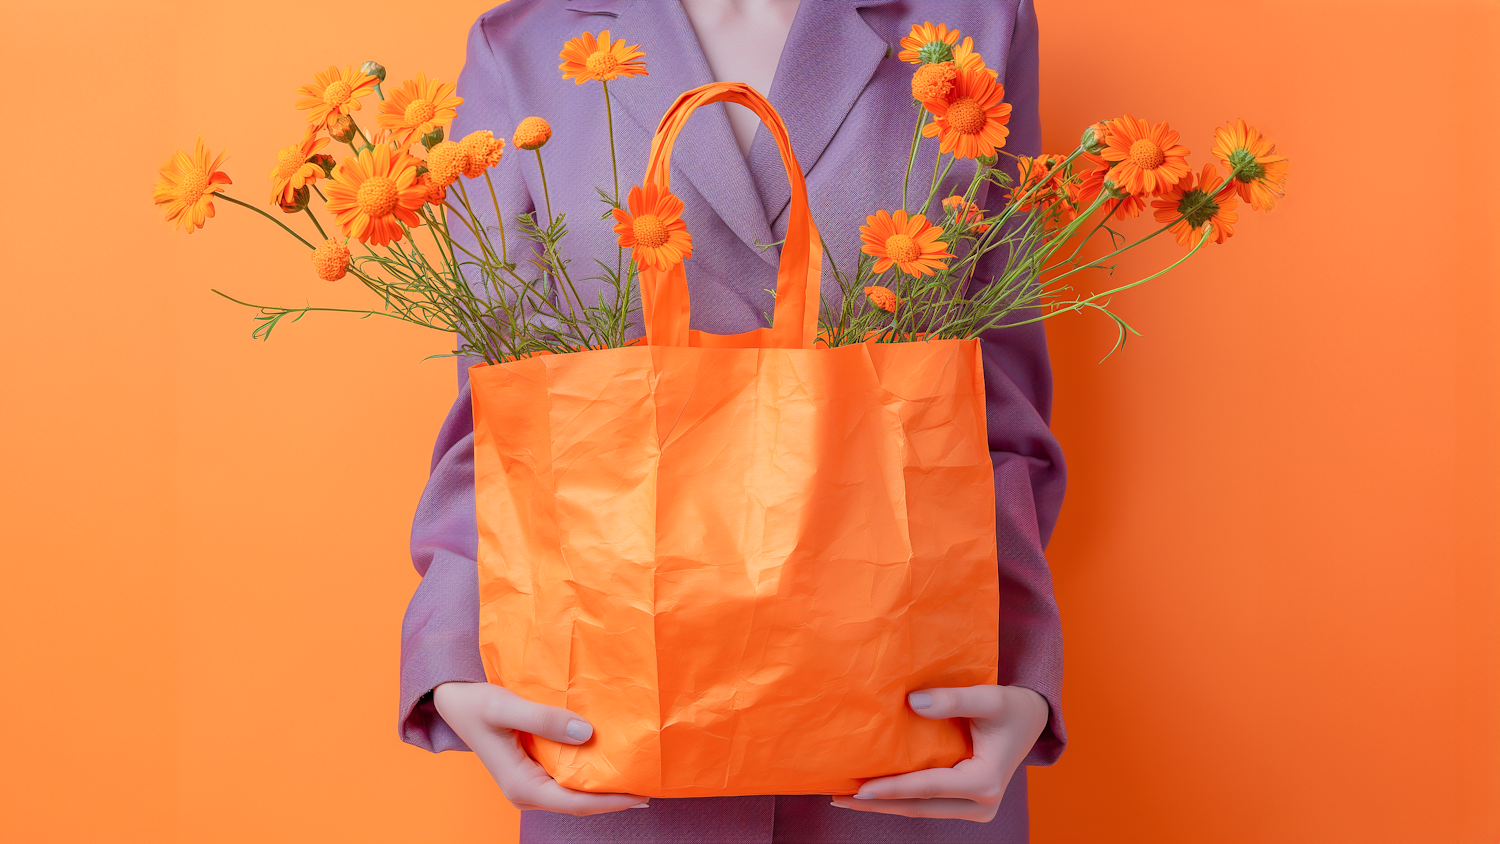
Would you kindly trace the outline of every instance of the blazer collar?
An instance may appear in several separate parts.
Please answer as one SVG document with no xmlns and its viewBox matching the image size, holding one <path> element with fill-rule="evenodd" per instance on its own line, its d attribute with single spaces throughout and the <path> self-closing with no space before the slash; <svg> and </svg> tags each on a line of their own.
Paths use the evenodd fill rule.
<svg viewBox="0 0 1500 844">
<path fill-rule="evenodd" d="M 787 125 L 793 148 L 804 176 L 812 169 L 890 48 L 859 16 L 860 7 L 882 5 L 893 0 L 801 0 L 776 70 L 769 98 Z M 747 161 L 741 154 L 723 107 L 700 109 L 685 130 L 692 142 L 676 144 L 673 159 L 674 178 L 685 177 L 743 242 L 757 250 L 768 263 L 779 264 L 779 250 L 755 246 L 775 241 L 770 224 L 786 210 L 791 191 L 775 142 L 765 132 L 757 132 Z M 613 16 L 611 36 L 642 44 L 650 75 L 611 86 L 610 93 L 623 114 L 651 137 L 662 117 L 682 92 L 715 81 L 686 13 L 677 0 L 572 0 L 567 7 L 580 12 Z M 625 184 L 636 184 L 640 176 L 627 170 Z"/>
</svg>

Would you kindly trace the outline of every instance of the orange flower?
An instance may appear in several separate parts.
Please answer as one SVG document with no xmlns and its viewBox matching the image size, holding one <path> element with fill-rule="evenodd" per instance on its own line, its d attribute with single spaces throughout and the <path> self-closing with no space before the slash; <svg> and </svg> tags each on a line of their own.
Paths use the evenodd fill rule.
<svg viewBox="0 0 1500 844">
<path fill-rule="evenodd" d="M 1196 245 L 1201 237 L 1200 230 L 1207 224 L 1211 224 L 1214 241 L 1222 245 L 1233 233 L 1233 224 L 1239 219 L 1235 209 L 1237 202 L 1235 186 L 1224 184 L 1213 164 L 1206 164 L 1196 187 L 1191 173 L 1152 203 L 1156 221 L 1162 223 L 1176 222 L 1169 229 L 1176 237 L 1179 244 L 1187 246 Z"/>
<path fill-rule="evenodd" d="M 894 262 L 902 272 L 912 275 L 928 275 L 947 267 L 947 260 L 953 258 L 941 241 L 943 229 L 930 225 L 922 213 L 909 218 L 905 210 L 897 210 L 893 216 L 882 209 L 872 216 L 867 217 L 867 225 L 860 228 L 863 252 L 879 259 L 874 266 L 875 273 L 884 273 Z"/>
<path fill-rule="evenodd" d="M 1110 199 L 1106 200 L 1105 209 L 1113 208 L 1114 218 L 1121 220 L 1137 217 L 1145 207 L 1145 197 L 1126 193 L 1110 182 L 1110 163 L 1099 156 L 1084 152 L 1082 158 L 1094 164 L 1094 168 L 1084 172 L 1082 179 L 1067 186 L 1068 195 L 1079 212 L 1085 211 L 1092 206 L 1102 190 L 1108 189 Z"/>
<path fill-rule="evenodd" d="M 1261 136 L 1255 128 L 1249 127 L 1242 118 L 1215 131 L 1216 142 L 1211 152 L 1228 167 L 1239 197 L 1251 204 L 1252 209 L 1270 211 L 1284 194 L 1288 163 L 1286 157 L 1275 155 L 1275 146 Z"/>
<path fill-rule="evenodd" d="M 1177 143 L 1179 135 L 1164 122 L 1151 126 L 1144 120 L 1138 120 L 1126 114 L 1122 118 L 1108 122 L 1108 132 L 1102 158 L 1115 163 L 1110 178 L 1122 189 L 1132 194 L 1147 196 L 1163 194 L 1181 179 L 1189 177 L 1192 172 L 1185 160 L 1190 149 Z"/>
<path fill-rule="evenodd" d="M 361 108 L 359 98 L 368 95 L 374 88 L 378 81 L 376 77 L 356 71 L 347 65 L 341 74 L 336 67 L 331 65 L 326 72 L 315 73 L 315 82 L 298 88 L 297 93 L 304 97 L 295 104 L 298 109 L 311 109 L 307 122 L 320 130 L 329 126 L 339 115 L 346 115 Z"/>
<path fill-rule="evenodd" d="M 318 276 L 325 281 L 335 281 L 344 277 L 349 266 L 350 258 L 350 250 L 342 243 L 336 240 L 328 239 L 311 253 L 311 261 Z"/>
<path fill-rule="evenodd" d="M 451 121 L 456 114 L 456 108 L 464 100 L 454 95 L 456 85 L 427 79 L 424 74 L 419 73 L 417 79 L 404 81 L 400 89 L 393 90 L 388 98 L 380 104 L 380 113 L 377 117 L 378 125 L 392 132 L 392 138 L 403 148 L 408 147 L 414 140 Z"/>
<path fill-rule="evenodd" d="M 329 138 L 319 136 L 315 127 L 309 126 L 300 144 L 287 147 L 279 151 L 277 161 L 269 177 L 273 184 L 271 204 L 285 205 L 293 203 L 296 192 L 324 176 L 324 171 L 313 159 L 314 155 L 329 143 Z"/>
<path fill-rule="evenodd" d="M 954 63 L 959 68 L 969 70 L 985 70 L 992 79 L 998 79 L 998 74 L 996 70 L 987 68 L 980 54 L 973 50 L 973 38 L 965 37 L 962 42 L 955 45 L 952 50 Z"/>
<path fill-rule="evenodd" d="M 1018 209 L 1025 210 L 1054 201 L 1061 193 L 1063 172 L 1057 167 L 1066 157 L 1061 155 L 1046 154 L 1036 157 L 1021 156 L 1017 158 L 1018 166 L 1018 181 L 1007 194 L 1007 199 L 1013 201 L 1036 188 L 1038 189 Z"/>
<path fill-rule="evenodd" d="M 527 150 L 537 150 L 549 141 L 552 133 L 548 122 L 540 117 L 533 116 L 523 119 L 514 132 L 512 142 L 519 148 Z"/>
<path fill-rule="evenodd" d="M 954 88 L 958 74 L 957 68 L 953 62 L 924 63 L 912 74 L 911 89 L 913 98 L 922 101 L 946 99 Z"/>
<path fill-rule="evenodd" d="M 447 187 L 433 178 L 429 171 L 420 175 L 418 181 L 425 193 L 425 200 L 428 204 L 441 205 L 446 201 Z"/>
<path fill-rule="evenodd" d="M 505 144 L 504 140 L 495 138 L 490 130 L 478 130 L 465 136 L 459 144 L 459 155 L 463 175 L 468 178 L 479 178 L 489 168 L 498 164 L 501 159 Z"/>
<path fill-rule="evenodd" d="M 345 158 L 336 168 L 327 189 L 327 206 L 346 235 L 352 235 L 364 243 L 383 245 L 402 239 L 403 233 L 400 222 L 412 227 L 421 224 L 417 211 L 427 200 L 427 192 L 417 179 L 417 159 L 384 145 L 362 149 L 356 159 Z"/>
<path fill-rule="evenodd" d="M 952 47 L 960 35 L 960 31 L 956 29 L 949 31 L 945 24 L 932 25 L 929 21 L 917 26 L 913 26 L 909 34 L 900 41 L 902 49 L 898 55 L 900 61 L 916 64 L 939 63 L 953 60 Z"/>
<path fill-rule="evenodd" d="M 984 215 L 983 210 L 976 204 L 965 200 L 962 196 L 954 195 L 942 200 L 942 206 L 954 213 L 957 222 L 976 233 L 984 233 L 990 228 L 989 224 L 982 222 Z"/>
<path fill-rule="evenodd" d="M 611 212 L 618 223 L 612 229 L 617 233 L 620 247 L 632 249 L 633 259 L 643 267 L 651 267 L 664 271 L 692 256 L 692 238 L 680 216 L 684 206 L 680 199 L 655 183 L 645 185 L 633 187 L 628 196 L 628 210 L 616 208 Z"/>
<path fill-rule="evenodd" d="M 227 152 L 222 152 L 210 162 L 210 153 L 200 136 L 191 155 L 183 151 L 176 152 L 170 160 L 160 168 L 160 176 L 153 190 L 154 205 L 166 206 L 166 220 L 189 233 L 204 226 L 206 219 L 216 215 L 212 199 L 225 185 L 232 184 L 231 179 L 218 169 L 227 157 Z"/>
<path fill-rule="evenodd" d="M 426 161 L 429 173 L 438 185 L 445 188 L 457 180 L 468 168 L 466 157 L 459 142 L 443 141 L 429 150 Z"/>
<path fill-rule="evenodd" d="M 1004 89 L 982 69 L 959 69 L 957 80 L 948 97 L 924 102 L 924 106 L 934 115 L 934 120 L 922 128 L 923 137 L 940 136 L 940 154 L 953 153 L 959 157 L 969 159 L 995 155 L 996 149 L 1003 147 L 1009 132 L 1007 125 L 1012 107 L 1003 101 Z"/>
<path fill-rule="evenodd" d="M 881 310 L 894 313 L 901 303 L 901 301 L 894 292 L 884 286 L 865 286 L 864 292 L 874 305 Z"/>
<path fill-rule="evenodd" d="M 645 57 L 638 44 L 627 46 L 624 39 L 611 42 L 609 30 L 603 30 L 596 39 L 593 34 L 586 32 L 566 43 L 559 56 L 564 62 L 559 66 L 565 80 L 572 78 L 579 85 L 591 80 L 606 81 L 621 77 L 648 75 L 644 62 L 638 60 Z"/>
</svg>

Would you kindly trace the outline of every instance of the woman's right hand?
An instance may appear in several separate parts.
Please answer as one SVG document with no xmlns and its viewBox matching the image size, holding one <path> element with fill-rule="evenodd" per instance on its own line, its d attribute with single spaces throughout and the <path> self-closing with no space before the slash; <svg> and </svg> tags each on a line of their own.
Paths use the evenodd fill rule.
<svg viewBox="0 0 1500 844">
<path fill-rule="evenodd" d="M 531 702 L 502 687 L 485 682 L 445 682 L 434 689 L 434 704 L 446 723 L 474 750 L 510 802 L 523 811 L 537 809 L 579 816 L 648 807 L 648 798 L 626 794 L 599 794 L 576 791 L 561 786 L 522 749 L 517 730 L 566 744 L 581 745 L 591 738 L 593 727 L 582 717 L 566 709 Z"/>
</svg>

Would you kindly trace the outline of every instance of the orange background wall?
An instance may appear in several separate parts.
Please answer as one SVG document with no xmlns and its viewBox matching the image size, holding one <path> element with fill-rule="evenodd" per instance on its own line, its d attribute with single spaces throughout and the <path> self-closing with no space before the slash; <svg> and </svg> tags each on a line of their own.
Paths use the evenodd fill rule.
<svg viewBox="0 0 1500 844">
<path fill-rule="evenodd" d="M 1051 553 L 1067 638 L 1066 708 L 1073 745 L 1056 768 L 1032 771 L 1036 842 L 1492 842 L 1500 840 L 1500 280 L 1497 269 L 1500 4 L 1488 1 L 1039 0 L 1048 147 L 1068 149 L 1085 122 L 1126 111 L 1172 122 L 1203 163 L 1215 125 L 1243 114 L 1294 157 L 1290 197 L 1272 216 L 1248 214 L 1230 244 L 1116 302 L 1145 336 L 1100 366 L 1110 335 L 1103 318 L 1067 318 L 1053 325 L 1057 432 L 1068 454 L 1071 486 Z M 513 841 L 518 818 L 470 754 L 427 755 L 395 739 L 399 618 L 416 581 L 404 545 L 434 436 L 456 386 L 442 337 L 413 328 L 313 318 L 254 343 L 248 313 L 209 294 L 210 285 L 259 301 L 353 303 L 345 287 L 317 282 L 285 235 L 233 205 L 192 238 L 169 230 L 148 200 L 157 165 L 200 133 L 230 154 L 235 196 L 261 201 L 275 152 L 299 131 L 291 92 L 321 66 L 380 58 L 398 80 L 419 70 L 451 80 L 461 66 L 465 31 L 486 2 L 415 5 L 385 1 L 6 3 L 0 25 L 9 163 L 4 203 L 3 464 L 4 573 L 0 838 L 19 841 Z M 1124 267 L 1137 270 L 1176 252 L 1167 242 Z"/>
</svg>

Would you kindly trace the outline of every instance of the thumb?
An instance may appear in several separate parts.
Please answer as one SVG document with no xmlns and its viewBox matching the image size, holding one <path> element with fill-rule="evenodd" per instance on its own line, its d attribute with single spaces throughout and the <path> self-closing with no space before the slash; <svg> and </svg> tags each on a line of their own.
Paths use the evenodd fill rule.
<svg viewBox="0 0 1500 844">
<path fill-rule="evenodd" d="M 968 687 L 929 688 L 912 692 L 908 695 L 908 704 L 915 713 L 925 718 L 936 720 L 961 717 L 976 719 L 992 719 L 998 717 L 1003 706 L 1003 690 L 999 685 L 980 685 Z"/>
<path fill-rule="evenodd" d="M 580 715 L 567 709 L 533 702 L 499 686 L 490 686 L 491 692 L 483 710 L 483 719 L 493 727 L 522 731 L 564 744 L 578 745 L 590 740 L 593 730 L 592 725 Z"/>
</svg>

